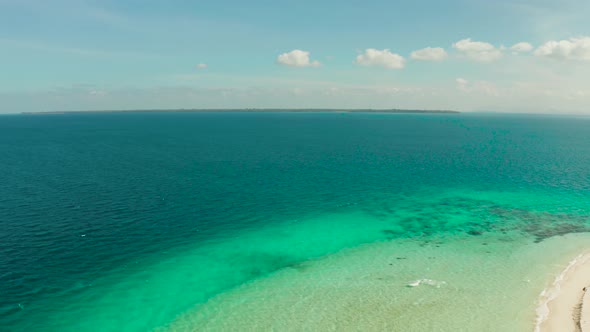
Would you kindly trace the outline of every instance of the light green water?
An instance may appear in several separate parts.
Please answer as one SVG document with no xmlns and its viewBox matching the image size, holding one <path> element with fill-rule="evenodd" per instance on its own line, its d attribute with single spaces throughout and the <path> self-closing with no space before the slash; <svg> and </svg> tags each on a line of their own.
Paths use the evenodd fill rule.
<svg viewBox="0 0 590 332">
<path fill-rule="evenodd" d="M 363 233 L 372 226 L 375 232 L 389 224 L 399 224 L 399 218 L 423 218 L 429 220 L 428 224 L 435 225 L 437 220 L 445 220 L 438 228 L 446 230 L 425 234 L 423 225 L 415 225 L 423 234 L 402 238 L 396 237 L 397 229 L 386 229 L 384 234 L 393 240 L 386 239 L 343 250 L 283 269 L 220 294 L 188 311 L 163 330 L 180 331 L 320 331 L 332 330 L 375 331 L 523 331 L 533 330 L 540 293 L 579 252 L 588 249 L 589 234 L 575 234 L 538 238 L 560 230 L 557 219 L 573 228 L 571 221 L 576 219 L 573 214 L 563 215 L 564 204 L 561 199 L 537 193 L 511 192 L 480 192 L 457 190 L 431 196 L 421 196 L 423 206 L 412 203 L 405 205 L 397 203 L 397 211 L 386 217 L 367 214 L 348 215 L 352 226 L 347 230 L 336 226 L 326 233 L 338 238 L 355 236 L 342 233 L 353 231 L 360 225 L 366 225 Z M 282 230 L 296 237 L 298 228 Z M 302 234 L 316 234 L 320 229 L 306 229 Z M 484 227 L 486 220 L 493 220 L 492 229 Z M 277 247 L 271 244 L 267 252 L 277 252 Z M 530 227 L 529 222 L 542 227 Z M 337 216 L 323 216 L 328 219 Z M 407 229 L 399 232 L 407 234 Z"/>
<path fill-rule="evenodd" d="M 407 240 L 396 242 L 372 244 L 349 250 L 310 263 L 303 269 L 281 271 L 271 276 L 245 284 L 229 292 L 221 294 L 177 319 L 169 329 L 179 331 L 363 331 L 532 331 L 536 318 L 535 313 L 540 292 L 578 251 L 587 247 L 589 236 L 572 235 L 549 240 L 539 245 L 521 238 L 488 235 L 477 238 L 466 238 L 423 245 Z M 419 286 L 411 287 L 417 281 L 422 281 Z"/>
<path fill-rule="evenodd" d="M 170 258 L 142 264 L 133 275 L 104 281 L 111 290 L 97 298 L 82 298 L 64 312 L 78 311 L 83 318 L 69 322 L 70 330 L 141 330 L 157 326 L 156 331 L 298 331 L 306 330 L 487 331 L 523 331 L 532 329 L 540 293 L 573 257 L 586 248 L 590 238 L 585 234 L 561 235 L 563 231 L 574 232 L 586 228 L 579 203 L 569 209 L 563 196 L 538 192 L 506 192 L 457 189 L 447 191 L 425 190 L 414 196 L 377 196 L 381 200 L 362 206 L 352 204 L 338 208 L 338 212 L 289 221 L 246 232 L 194 248 L 178 249 L 167 254 Z M 147 321 L 145 303 L 153 303 L 162 298 L 160 309 L 150 312 Z M 169 324 L 159 324 L 172 311 L 182 313 Z M 129 299 L 124 307 L 120 306 L 121 299 Z M 56 319 L 72 319 L 56 315 Z"/>
</svg>

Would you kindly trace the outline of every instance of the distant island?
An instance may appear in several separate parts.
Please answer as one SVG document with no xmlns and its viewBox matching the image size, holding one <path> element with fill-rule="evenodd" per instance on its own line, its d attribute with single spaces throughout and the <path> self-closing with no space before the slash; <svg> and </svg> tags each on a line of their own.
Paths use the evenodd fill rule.
<svg viewBox="0 0 590 332">
<path fill-rule="evenodd" d="M 447 110 L 432 110 L 410 109 L 318 109 L 313 108 L 305 109 L 281 109 L 259 108 L 247 108 L 243 109 L 157 109 L 135 110 L 100 110 L 78 111 L 58 111 L 36 112 L 22 112 L 22 114 L 34 115 L 41 114 L 62 114 L 85 113 L 120 113 L 143 112 L 265 112 L 270 113 L 274 112 L 279 113 L 283 113 L 287 112 L 298 113 L 326 112 L 345 113 L 402 113 L 455 114 L 461 113 L 459 111 Z"/>
</svg>

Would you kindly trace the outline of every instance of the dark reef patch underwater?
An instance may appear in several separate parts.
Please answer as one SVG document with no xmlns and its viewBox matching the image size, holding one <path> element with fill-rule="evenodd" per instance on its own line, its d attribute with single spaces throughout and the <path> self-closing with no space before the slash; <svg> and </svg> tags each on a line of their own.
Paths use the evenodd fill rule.
<svg viewBox="0 0 590 332">
<path fill-rule="evenodd" d="M 309 329 L 340 315 L 342 324 L 383 324 L 355 326 L 366 329 L 395 328 L 395 324 L 370 315 L 394 316 L 399 324 L 412 324 L 416 314 L 435 319 L 447 312 L 446 306 L 477 307 L 471 297 L 494 304 L 508 296 L 523 309 L 499 308 L 492 318 L 513 314 L 512 320 L 530 319 L 526 300 L 538 293 L 558 258 L 573 251 L 590 229 L 590 118 L 576 117 L 453 114 L 251 113 L 151 113 L 67 114 L 0 117 L 0 331 L 121 331 L 221 329 L 234 321 L 259 330 L 296 329 L 292 318 L 303 312 L 309 314 Z M 367 313 L 373 320 L 347 321 L 350 307 Z M 294 310 L 265 320 L 272 307 Z M 375 296 L 386 281 L 388 299 Z M 423 305 L 438 309 L 436 315 L 421 311 Z M 482 294 L 475 296 L 478 283 L 488 285 Z M 349 290 L 349 295 L 338 293 L 333 286 Z M 427 319 L 414 328 L 429 328 Z M 452 331 L 454 321 L 449 317 L 447 328 Z M 458 302 L 444 303 L 450 296 Z"/>
</svg>

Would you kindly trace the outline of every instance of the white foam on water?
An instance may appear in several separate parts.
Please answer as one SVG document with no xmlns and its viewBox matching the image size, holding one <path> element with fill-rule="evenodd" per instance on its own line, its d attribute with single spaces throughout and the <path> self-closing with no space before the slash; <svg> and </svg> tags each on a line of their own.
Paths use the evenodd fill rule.
<svg viewBox="0 0 590 332">
<path fill-rule="evenodd" d="M 430 279 L 418 279 L 407 284 L 408 287 L 417 287 L 421 285 L 427 285 L 432 286 L 438 288 L 439 288 L 447 283 L 444 281 L 438 281 Z"/>
</svg>

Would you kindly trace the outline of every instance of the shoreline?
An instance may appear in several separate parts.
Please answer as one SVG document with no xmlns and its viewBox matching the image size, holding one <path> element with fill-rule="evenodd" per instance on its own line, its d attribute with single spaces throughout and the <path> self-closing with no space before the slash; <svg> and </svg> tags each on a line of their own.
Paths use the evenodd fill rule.
<svg viewBox="0 0 590 332">
<path fill-rule="evenodd" d="M 553 281 L 550 285 L 541 292 L 540 297 L 539 304 L 536 311 L 537 315 L 534 332 L 557 331 L 590 331 L 590 252 L 587 251 L 575 257 L 562 271 Z"/>
<path fill-rule="evenodd" d="M 109 110 L 76 110 L 54 111 L 22 112 L 16 114 L 29 115 L 44 115 L 55 114 L 59 115 L 68 114 L 91 113 L 379 113 L 402 114 L 460 114 L 460 111 L 452 110 L 420 109 L 399 109 L 395 108 L 391 109 L 350 109 L 310 108 L 296 108 L 290 109 L 284 108 L 280 109 L 266 108 L 232 108 L 222 109 L 218 108 L 206 109 L 131 109 Z"/>
</svg>

